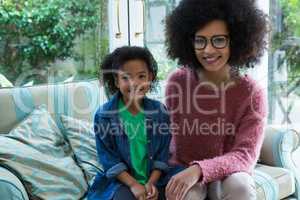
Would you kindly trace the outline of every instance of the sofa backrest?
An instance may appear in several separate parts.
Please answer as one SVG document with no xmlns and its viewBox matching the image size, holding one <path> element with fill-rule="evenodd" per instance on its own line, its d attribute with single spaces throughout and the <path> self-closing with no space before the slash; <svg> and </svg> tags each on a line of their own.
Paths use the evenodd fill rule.
<svg viewBox="0 0 300 200">
<path fill-rule="evenodd" d="M 42 85 L 29 87 L 15 88 L 8 88 L 0 89 L 0 134 L 7 133 L 19 122 L 23 120 L 25 116 L 33 110 L 37 106 L 44 104 L 46 105 L 48 110 L 57 122 L 61 114 L 72 116 L 76 118 L 92 121 L 94 113 L 101 104 L 106 101 L 106 96 L 103 87 L 99 85 L 99 80 L 89 80 L 89 81 L 70 83 L 66 83 L 51 85 Z"/>
</svg>

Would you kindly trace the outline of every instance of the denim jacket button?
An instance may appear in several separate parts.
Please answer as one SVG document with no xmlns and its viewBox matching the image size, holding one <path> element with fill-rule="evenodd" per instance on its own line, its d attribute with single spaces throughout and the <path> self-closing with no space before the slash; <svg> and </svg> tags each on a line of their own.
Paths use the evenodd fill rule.
<svg viewBox="0 0 300 200">
<path fill-rule="evenodd" d="M 149 157 L 151 161 L 153 158 L 151 155 L 150 157 Z"/>
</svg>

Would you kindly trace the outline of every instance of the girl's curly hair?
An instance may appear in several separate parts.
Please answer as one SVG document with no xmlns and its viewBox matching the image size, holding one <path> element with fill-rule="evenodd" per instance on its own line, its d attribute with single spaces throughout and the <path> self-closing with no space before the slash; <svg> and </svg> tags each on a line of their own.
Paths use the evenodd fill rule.
<svg viewBox="0 0 300 200">
<path fill-rule="evenodd" d="M 255 0 L 182 0 L 180 3 L 166 19 L 166 40 L 167 52 L 169 56 L 174 59 L 178 59 L 179 64 L 194 68 L 202 68 L 195 55 L 193 43 L 193 39 L 196 32 L 210 22 L 214 20 L 223 20 L 227 25 L 229 31 L 230 41 L 230 53 L 229 64 L 233 67 L 237 69 L 245 67 L 251 67 L 258 62 L 263 53 L 266 48 L 266 33 L 268 32 L 267 23 L 268 25 L 267 15 L 257 8 L 255 4 Z"/>
<path fill-rule="evenodd" d="M 99 74 L 100 78 L 100 81 L 104 86 L 109 94 L 110 95 L 116 93 L 119 89 L 117 88 L 115 83 L 118 70 L 128 61 L 133 60 L 141 60 L 145 62 L 147 66 L 150 73 L 152 73 L 153 77 L 152 82 L 151 80 L 150 90 L 154 89 L 157 83 L 157 63 L 154 58 L 150 51 L 146 48 L 139 47 L 135 46 L 124 46 L 116 49 L 111 53 L 106 56 L 100 66 Z"/>
</svg>

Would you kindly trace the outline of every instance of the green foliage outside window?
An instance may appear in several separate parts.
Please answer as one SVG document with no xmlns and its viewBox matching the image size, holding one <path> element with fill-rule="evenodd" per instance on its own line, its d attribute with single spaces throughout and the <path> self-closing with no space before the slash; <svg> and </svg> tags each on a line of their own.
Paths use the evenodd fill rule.
<svg viewBox="0 0 300 200">
<path fill-rule="evenodd" d="M 92 77 L 96 75 L 96 69 L 104 53 L 108 51 L 108 40 L 106 36 L 107 28 L 107 3 L 103 0 L 7 0 L 3 0 L 0 5 L 0 73 L 4 74 L 11 82 L 15 82 L 20 75 L 30 71 L 36 71 L 31 74 L 39 74 L 30 78 L 37 83 L 43 83 L 48 82 L 49 73 L 54 62 L 58 60 L 62 60 L 71 59 L 79 63 L 78 76 L 83 75 Z M 85 62 L 87 52 L 94 61 L 89 63 L 91 66 L 86 69 Z"/>
<path fill-rule="evenodd" d="M 282 27 L 282 31 L 278 32 L 273 35 L 272 46 L 272 52 L 275 52 L 277 50 L 281 50 L 285 52 L 285 56 L 282 58 L 281 63 L 286 62 L 287 66 L 288 74 L 288 80 L 290 87 L 294 88 L 293 92 L 296 88 L 295 87 L 300 85 L 300 17 L 299 13 L 300 9 L 300 0 L 280 0 L 280 3 L 283 14 Z M 278 65 L 281 66 L 283 65 Z"/>
<path fill-rule="evenodd" d="M 291 123 L 293 122 L 289 119 L 289 115 L 293 109 L 294 104 L 297 99 L 299 99 L 300 93 L 299 87 L 300 85 L 300 13 L 300 0 L 276 0 L 279 1 L 279 9 L 282 14 L 282 18 L 279 22 L 280 26 L 279 30 L 274 30 L 275 25 L 272 26 L 273 29 L 271 47 L 271 57 L 277 52 L 283 52 L 282 56 L 277 60 L 278 64 L 273 70 L 277 71 L 281 68 L 286 68 L 287 75 L 287 79 L 285 82 L 281 82 L 273 84 L 271 86 L 273 94 L 277 99 L 279 105 L 284 115 L 283 123 Z M 288 105 L 284 106 L 281 97 L 289 98 Z M 274 16 L 279 17 L 279 16 L 273 13 Z"/>
</svg>

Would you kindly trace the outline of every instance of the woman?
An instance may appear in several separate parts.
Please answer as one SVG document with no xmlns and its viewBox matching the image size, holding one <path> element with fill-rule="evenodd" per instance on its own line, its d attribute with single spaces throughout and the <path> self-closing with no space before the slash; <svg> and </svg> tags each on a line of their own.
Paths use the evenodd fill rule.
<svg viewBox="0 0 300 200">
<path fill-rule="evenodd" d="M 166 102 L 171 115 L 173 134 L 171 149 L 172 154 L 171 163 L 185 167 L 185 169 L 172 177 L 166 188 L 166 195 L 168 199 L 204 199 L 208 197 L 212 199 L 231 199 L 244 200 L 256 198 L 255 185 L 251 174 L 258 157 L 263 140 L 264 119 L 266 115 L 265 97 L 262 89 L 250 76 L 240 73 L 258 62 L 266 47 L 265 37 L 267 32 L 267 24 L 266 15 L 255 6 L 255 2 L 251 0 L 183 0 L 167 18 L 166 25 L 166 41 L 168 53 L 171 58 L 176 59 L 182 66 L 169 76 L 166 92 Z"/>
</svg>

